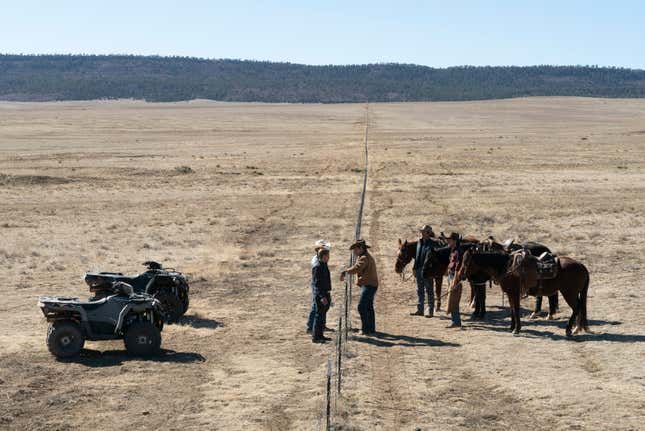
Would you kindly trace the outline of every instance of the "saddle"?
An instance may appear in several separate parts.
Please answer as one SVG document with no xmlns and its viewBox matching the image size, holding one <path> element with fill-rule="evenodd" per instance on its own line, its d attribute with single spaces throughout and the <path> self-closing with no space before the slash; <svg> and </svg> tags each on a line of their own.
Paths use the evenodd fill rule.
<svg viewBox="0 0 645 431">
<path fill-rule="evenodd" d="M 520 250 L 511 254 L 512 258 L 509 272 L 513 273 L 520 278 L 521 290 L 521 296 L 525 297 L 529 295 L 538 296 L 542 296 L 543 287 L 542 281 L 556 278 L 559 271 L 559 259 L 553 254 L 546 252 L 538 257 L 533 256 L 527 250 Z"/>
</svg>

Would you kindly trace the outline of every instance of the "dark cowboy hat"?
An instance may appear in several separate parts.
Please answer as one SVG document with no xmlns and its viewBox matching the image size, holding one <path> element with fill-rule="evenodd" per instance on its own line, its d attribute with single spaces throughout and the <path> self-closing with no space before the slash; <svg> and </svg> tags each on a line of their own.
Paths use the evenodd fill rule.
<svg viewBox="0 0 645 431">
<path fill-rule="evenodd" d="M 360 247 L 365 248 L 365 249 L 370 248 L 370 246 L 366 244 L 365 240 L 361 239 L 357 239 L 349 248 L 349 250 Z"/>
<path fill-rule="evenodd" d="M 452 240 L 459 241 L 461 237 L 460 236 L 458 233 L 453 232 L 448 236 L 447 235 L 446 239 L 450 239 Z"/>
<path fill-rule="evenodd" d="M 426 225 L 421 226 L 419 229 L 420 232 L 425 233 L 433 233 L 433 230 L 431 226 L 426 224 Z"/>
</svg>

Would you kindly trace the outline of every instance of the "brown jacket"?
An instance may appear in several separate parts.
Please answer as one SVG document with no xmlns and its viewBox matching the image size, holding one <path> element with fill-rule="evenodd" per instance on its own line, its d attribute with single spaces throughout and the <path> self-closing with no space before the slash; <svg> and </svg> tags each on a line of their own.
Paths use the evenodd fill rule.
<svg viewBox="0 0 645 431">
<path fill-rule="evenodd" d="M 359 257 L 354 265 L 347 269 L 347 273 L 353 274 L 357 274 L 357 284 L 360 286 L 368 285 L 375 288 L 378 288 L 378 279 L 375 261 L 373 257 L 367 252 Z"/>
</svg>

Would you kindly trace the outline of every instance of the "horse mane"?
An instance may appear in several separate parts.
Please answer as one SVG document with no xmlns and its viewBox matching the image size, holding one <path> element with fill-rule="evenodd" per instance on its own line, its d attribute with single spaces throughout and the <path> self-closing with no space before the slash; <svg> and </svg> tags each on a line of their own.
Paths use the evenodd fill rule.
<svg viewBox="0 0 645 431">
<path fill-rule="evenodd" d="M 410 249 L 405 251 L 412 251 L 413 253 L 413 257 L 416 253 L 416 249 L 418 241 L 418 240 L 411 241 L 405 240 L 405 246 L 409 248 Z"/>
<path fill-rule="evenodd" d="M 483 252 L 476 252 L 472 254 L 473 263 L 480 267 L 484 267 L 493 268 L 497 273 L 501 273 L 505 271 L 509 260 L 511 256 L 505 253 Z"/>
<path fill-rule="evenodd" d="M 449 246 L 443 246 L 445 247 L 441 247 L 433 249 L 431 254 L 436 256 L 437 260 L 440 262 L 447 263 L 449 260 L 449 258 L 451 250 Z"/>
</svg>

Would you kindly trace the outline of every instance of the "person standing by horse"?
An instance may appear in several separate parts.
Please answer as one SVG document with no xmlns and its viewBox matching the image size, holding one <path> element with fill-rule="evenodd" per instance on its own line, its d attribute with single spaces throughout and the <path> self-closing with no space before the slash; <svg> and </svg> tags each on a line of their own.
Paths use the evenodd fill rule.
<svg viewBox="0 0 645 431">
<path fill-rule="evenodd" d="M 310 287 L 312 291 L 312 300 L 309 314 L 306 326 L 306 333 L 308 334 L 312 333 L 316 311 L 316 297 L 314 292 L 313 277 L 310 281 Z M 319 260 L 318 254 L 320 250 L 326 250 L 330 251 L 331 245 L 327 240 L 321 239 L 316 241 L 314 245 L 314 249 L 315 253 L 311 260 L 310 266 L 312 270 Z M 324 331 L 330 331 L 331 329 L 326 327 L 326 315 L 323 315 L 323 323 Z"/>
<path fill-rule="evenodd" d="M 434 302 L 433 279 L 423 277 L 423 271 L 424 263 L 428 254 L 435 248 L 439 246 L 437 242 L 433 240 L 434 234 L 431 226 L 426 224 L 421 227 L 419 231 L 421 236 L 416 245 L 416 253 L 414 261 L 413 269 L 416 279 L 418 300 L 416 312 L 409 313 L 414 316 L 424 316 L 424 303 L 427 295 L 428 312 L 426 315 L 427 319 L 433 317 L 434 311 Z"/>
<path fill-rule="evenodd" d="M 328 268 L 328 264 L 330 252 L 328 248 L 321 248 L 317 254 L 318 259 L 312 268 L 312 281 L 315 309 L 315 314 L 313 326 L 313 332 L 312 341 L 315 343 L 324 343 L 332 339 L 324 336 L 324 327 L 326 318 L 326 314 L 329 309 L 331 302 L 331 282 L 330 273 Z"/>
<path fill-rule="evenodd" d="M 370 247 L 363 239 L 359 239 L 350 246 L 350 250 L 355 254 L 356 260 L 355 264 L 341 272 L 340 280 L 344 281 L 346 274 L 357 274 L 357 283 L 361 290 L 358 306 L 358 310 L 361 318 L 361 335 L 373 335 L 375 332 L 375 322 L 374 299 L 378 286 L 378 278 L 375 260 L 368 251 Z"/>
<path fill-rule="evenodd" d="M 460 299 L 461 301 L 462 287 L 461 282 L 455 276 L 458 271 L 461 264 L 462 254 L 460 247 L 461 238 L 458 233 L 453 232 L 445 239 L 450 249 L 450 254 L 448 268 L 448 281 L 449 291 L 447 313 L 450 313 L 452 322 L 447 328 L 458 328 L 462 327 L 459 308 Z"/>
</svg>

